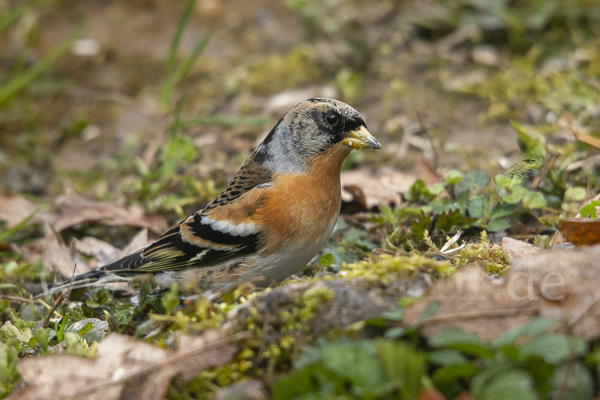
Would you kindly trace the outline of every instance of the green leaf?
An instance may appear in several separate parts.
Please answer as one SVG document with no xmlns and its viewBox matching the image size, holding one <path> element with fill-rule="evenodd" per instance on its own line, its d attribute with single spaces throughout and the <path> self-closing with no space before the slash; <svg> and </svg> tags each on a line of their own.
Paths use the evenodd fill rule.
<svg viewBox="0 0 600 400">
<path fill-rule="evenodd" d="M 535 145 L 539 144 L 539 141 L 534 140 L 531 136 L 529 136 L 525 130 L 520 124 L 515 121 L 511 120 L 510 122 L 519 139 L 526 148 L 529 149 L 533 148 Z"/>
<path fill-rule="evenodd" d="M 487 230 L 491 232 L 496 232 L 506 230 L 512 227 L 511 223 L 509 219 L 504 218 L 502 219 L 496 219 L 491 221 L 488 226 Z"/>
<path fill-rule="evenodd" d="M 461 329 L 453 328 L 446 328 L 430 338 L 429 343 L 432 347 L 445 347 L 456 344 L 480 344 L 481 342 L 478 336 L 470 332 L 465 331 Z"/>
<path fill-rule="evenodd" d="M 455 185 L 461 181 L 463 177 L 462 173 L 457 170 L 449 170 L 443 177 L 445 181 L 445 182 L 451 185 Z"/>
<path fill-rule="evenodd" d="M 473 356 L 493 359 L 494 354 L 475 334 L 458 329 L 448 328 L 438 334 L 433 336 L 429 341 L 430 345 L 437 348 L 444 347 L 451 348 Z"/>
<path fill-rule="evenodd" d="M 532 337 L 540 335 L 548 331 L 552 326 L 556 324 L 556 321 L 546 318 L 534 318 L 523 325 L 505 332 L 498 337 L 493 343 L 495 347 L 501 347 L 514 345 L 519 338 L 525 336 L 532 336 Z"/>
<path fill-rule="evenodd" d="M 30 328 L 24 328 L 20 329 L 14 325 L 13 325 L 11 321 L 6 321 L 0 329 L 0 336 L 5 340 L 11 338 L 15 339 L 24 344 L 27 344 L 33 337 L 33 335 Z"/>
<path fill-rule="evenodd" d="M 277 381 L 273 389 L 273 400 L 307 399 L 311 398 L 310 394 L 315 393 L 319 393 L 321 384 L 326 383 L 330 392 L 338 393 L 343 386 L 344 382 L 322 367 L 322 363 L 316 365 L 297 370 L 287 376 L 284 376 Z"/>
<path fill-rule="evenodd" d="M 438 369 L 433 373 L 432 378 L 436 386 L 448 385 L 460 378 L 468 378 L 472 377 L 476 375 L 480 372 L 479 368 L 475 364 L 469 363 L 462 363 L 460 364 L 455 364 L 443 366 L 443 367 Z"/>
<path fill-rule="evenodd" d="M 17 286 L 13 284 L 10 284 L 6 283 L 4 284 L 0 284 L 0 290 L 3 289 L 9 288 L 13 288 L 18 289 L 18 286 Z"/>
<path fill-rule="evenodd" d="M 582 201 L 586 198 L 587 194 L 586 189 L 582 187 L 570 187 L 565 191 L 564 196 L 564 201 L 567 202 L 578 202 Z"/>
<path fill-rule="evenodd" d="M 589 370 L 577 362 L 576 364 L 567 364 L 559 366 L 554 372 L 549 381 L 549 398 L 567 400 L 588 400 L 593 398 L 595 393 L 593 378 Z"/>
<path fill-rule="evenodd" d="M 178 306 L 179 306 L 180 300 L 178 293 L 178 285 L 173 285 L 170 291 L 164 294 L 161 300 L 161 302 L 164 307 L 166 311 L 166 314 L 170 315 L 174 313 Z"/>
<path fill-rule="evenodd" d="M 445 366 L 451 365 L 466 364 L 468 363 L 468 361 L 461 352 L 451 349 L 443 349 L 441 350 L 435 350 L 427 353 L 427 357 L 428 361 L 434 364 Z"/>
<path fill-rule="evenodd" d="M 517 133 L 519 146 L 529 153 L 528 154 L 538 162 L 544 157 L 545 150 L 544 145 L 544 138 L 540 135 L 533 132 L 526 132 L 524 128 L 519 124 L 514 121 L 511 121 L 511 124 L 516 133 Z"/>
<path fill-rule="evenodd" d="M 333 255 L 330 253 L 326 253 L 321 257 L 319 261 L 320 265 L 326 268 L 330 266 L 334 263 L 335 259 Z"/>
<path fill-rule="evenodd" d="M 404 310 L 402 307 L 398 307 L 388 311 L 385 311 L 382 315 L 381 313 L 381 318 L 383 318 L 389 321 L 399 322 L 403 320 L 404 316 Z"/>
<path fill-rule="evenodd" d="M 492 374 L 483 374 L 479 375 L 472 380 L 471 393 L 474 400 L 537 400 L 538 398 L 534 388 L 534 383 L 530 375 L 523 371 L 519 370 L 506 370 L 508 371 L 496 372 Z"/>
<path fill-rule="evenodd" d="M 467 205 L 467 211 L 471 217 L 480 218 L 485 214 L 487 208 L 490 201 L 489 197 L 481 195 L 477 195 L 469 198 Z"/>
<path fill-rule="evenodd" d="M 530 191 L 526 188 L 521 186 L 514 186 L 511 192 L 503 196 L 502 195 L 502 200 L 510 204 L 515 204 L 522 201 L 529 192 Z"/>
<path fill-rule="evenodd" d="M 503 174 L 499 174 L 494 177 L 494 181 L 496 185 L 499 189 L 506 189 L 504 190 L 510 189 L 518 184 L 510 177 Z"/>
<path fill-rule="evenodd" d="M 546 207 L 547 203 L 545 198 L 540 192 L 529 191 L 523 200 L 524 207 L 531 209 L 541 209 Z"/>
<path fill-rule="evenodd" d="M 425 202 L 434 198 L 435 198 L 435 194 L 431 193 L 428 189 L 425 183 L 421 180 L 417 180 L 409 189 L 404 195 L 407 200 L 412 203 L 420 203 Z"/>
<path fill-rule="evenodd" d="M 584 218 L 598 219 L 597 218 L 597 216 L 595 207 L 600 206 L 600 201 L 596 200 L 592 200 L 591 202 L 583 206 L 579 211 L 580 215 Z"/>
<path fill-rule="evenodd" d="M 0 299 L 0 314 L 6 310 L 9 307 L 10 303 L 8 300 L 4 299 Z"/>
<path fill-rule="evenodd" d="M 424 355 L 420 352 L 416 351 L 407 344 L 402 342 L 383 340 L 377 340 L 375 343 L 375 348 L 388 376 L 392 381 L 394 385 L 401 394 L 403 399 L 412 400 L 417 400 L 422 389 L 422 380 L 426 373 L 427 366 Z"/>
<path fill-rule="evenodd" d="M 503 218 L 512 214 L 519 209 L 518 205 L 503 203 L 504 204 L 499 204 L 490 214 L 490 219 L 494 220 Z"/>
<path fill-rule="evenodd" d="M 366 231 L 357 229 L 350 229 L 343 235 L 342 242 L 347 244 L 356 246 L 366 250 L 371 250 L 377 248 L 378 246 L 372 242 L 367 239 L 369 235 Z"/>
<path fill-rule="evenodd" d="M 489 176 L 486 172 L 478 170 L 473 170 L 466 173 L 462 180 L 456 184 L 455 189 L 455 194 L 458 195 L 465 192 L 472 194 L 484 188 L 489 184 L 490 180 Z"/>
<path fill-rule="evenodd" d="M 346 342 L 331 344 L 323 348 L 323 362 L 325 367 L 336 375 L 346 379 L 358 387 L 371 391 L 377 390 L 387 382 L 386 375 L 383 367 L 379 361 L 375 356 L 375 350 L 373 342 L 369 341 L 360 341 L 358 342 Z"/>
<path fill-rule="evenodd" d="M 438 228 L 442 231 L 447 233 L 451 231 L 455 227 L 461 229 L 465 229 L 469 228 L 471 224 L 477 220 L 477 218 L 467 216 L 462 213 L 459 209 L 454 209 L 454 210 L 442 213 L 438 218 L 437 223 Z"/>
<path fill-rule="evenodd" d="M 522 346 L 519 355 L 519 359 L 525 359 L 529 357 L 538 357 L 551 364 L 557 365 L 572 356 L 584 354 L 586 347 L 585 341 L 577 337 L 571 337 L 561 334 L 547 334 L 535 338 Z"/>
<path fill-rule="evenodd" d="M 433 302 L 429 304 L 425 310 L 421 315 L 419 318 L 420 320 L 428 318 L 434 315 L 435 313 L 438 309 L 441 304 L 439 301 L 433 301 Z"/>
</svg>

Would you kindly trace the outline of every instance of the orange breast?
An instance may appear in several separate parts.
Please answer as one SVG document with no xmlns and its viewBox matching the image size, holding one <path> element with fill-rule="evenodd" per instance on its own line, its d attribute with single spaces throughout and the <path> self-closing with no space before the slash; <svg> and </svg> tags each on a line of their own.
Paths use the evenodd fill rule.
<svg viewBox="0 0 600 400">
<path fill-rule="evenodd" d="M 311 246 L 331 225 L 332 219 L 337 218 L 340 210 L 341 200 L 340 173 L 342 164 L 349 151 L 348 145 L 337 145 L 313 159 L 309 171 L 301 174 L 274 174 L 273 185 L 270 189 L 265 201 L 256 213 L 254 219 L 258 225 L 261 232 L 266 232 L 260 250 L 266 253 L 285 251 L 285 246 Z"/>
</svg>

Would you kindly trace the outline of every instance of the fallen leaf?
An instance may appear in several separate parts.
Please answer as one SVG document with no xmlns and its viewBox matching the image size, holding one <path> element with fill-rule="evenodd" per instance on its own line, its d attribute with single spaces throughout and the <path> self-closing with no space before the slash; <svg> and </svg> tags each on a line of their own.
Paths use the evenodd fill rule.
<svg viewBox="0 0 600 400">
<path fill-rule="evenodd" d="M 401 198 L 400 194 L 407 191 L 416 179 L 414 175 L 389 169 L 380 170 L 375 172 L 368 168 L 359 169 L 342 172 L 341 176 L 342 192 L 342 199 L 347 202 L 354 200 L 360 204 L 365 210 L 370 210 L 374 207 L 382 205 L 390 205 L 395 207 L 399 206 L 401 202 Z"/>
<path fill-rule="evenodd" d="M 559 222 L 559 230 L 566 240 L 576 245 L 587 246 L 592 246 L 600 243 L 600 220 L 584 219 L 564 219 Z"/>
<path fill-rule="evenodd" d="M 421 153 L 417 156 L 415 164 L 416 179 L 421 180 L 428 186 L 432 185 L 439 182 L 443 182 L 443 177 L 438 174 L 432 162 L 428 159 Z"/>
<path fill-rule="evenodd" d="M 36 210 L 35 204 L 21 196 L 16 195 L 0 194 L 0 221 L 6 221 L 6 228 L 11 228 L 17 225 L 24 220 Z"/>
<path fill-rule="evenodd" d="M 563 330 L 569 330 L 587 340 L 594 340 L 600 337 L 600 272 L 597 261 L 600 257 L 600 245 L 563 250 L 544 251 L 511 260 L 511 267 L 507 275 L 499 279 L 491 279 L 485 275 L 480 267 L 469 265 L 461 268 L 451 276 L 433 284 L 422 299 L 406 309 L 403 325 L 419 324 L 421 334 L 428 338 L 448 327 L 460 328 L 476 334 L 482 339 L 491 340 L 506 331 L 523 325 L 535 315 L 554 319 Z M 424 317 L 424 313 L 434 306 L 438 307 L 433 315 Z"/>
<path fill-rule="evenodd" d="M 106 265 L 120 257 L 122 251 L 109 243 L 93 237 L 85 237 L 80 240 L 73 238 L 71 242 L 72 247 L 78 251 L 95 259 L 96 263 L 95 268 L 97 268 Z"/>
<path fill-rule="evenodd" d="M 153 241 L 149 241 L 148 236 L 148 229 L 143 229 L 138 232 L 122 250 L 118 257 L 121 258 L 129 255 L 134 253 L 139 250 L 148 246 Z"/>
<path fill-rule="evenodd" d="M 57 232 L 59 232 L 74 225 L 89 222 L 101 222 L 114 226 L 132 226 L 142 228 L 146 228 L 158 234 L 165 232 L 169 228 L 165 218 L 158 214 L 150 213 L 138 206 L 131 206 L 127 207 L 121 204 L 113 202 L 106 202 L 92 201 L 84 198 L 73 193 L 69 193 L 58 198 L 56 203 L 57 213 L 52 223 Z"/>
<path fill-rule="evenodd" d="M 26 262 L 32 263 L 42 258 L 44 252 L 46 247 L 46 238 L 40 238 L 19 247 L 19 251 Z"/>
<path fill-rule="evenodd" d="M 513 239 L 508 237 L 503 237 L 501 243 L 502 249 L 504 253 L 509 261 L 515 258 L 519 258 L 534 254 L 544 250 L 538 247 L 520 240 Z"/>
<path fill-rule="evenodd" d="M 205 369 L 225 364 L 230 361 L 237 350 L 232 342 L 245 334 L 228 337 L 224 330 L 210 330 L 199 336 L 184 335 L 180 337 L 177 350 L 166 350 L 128 337 L 117 333 L 112 333 L 99 343 L 95 359 L 65 354 L 57 354 L 20 360 L 17 366 L 22 382 L 9 398 L 23 400 L 43 399 L 114 400 L 136 399 L 161 400 L 165 398 L 168 388 L 173 377 L 178 374 L 188 381 Z"/>
<path fill-rule="evenodd" d="M 47 221 L 45 224 L 45 232 L 46 246 L 42 258 L 44 266 L 49 270 L 57 272 L 64 278 L 71 278 L 76 263 L 75 275 L 83 274 L 92 270 L 81 256 L 80 256 L 67 245 L 62 238 Z"/>
</svg>

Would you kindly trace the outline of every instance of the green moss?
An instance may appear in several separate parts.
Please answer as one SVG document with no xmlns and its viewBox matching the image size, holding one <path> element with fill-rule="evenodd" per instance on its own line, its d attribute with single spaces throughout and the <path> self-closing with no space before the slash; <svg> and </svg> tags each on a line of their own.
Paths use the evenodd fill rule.
<svg viewBox="0 0 600 400">
<path fill-rule="evenodd" d="M 452 255 L 451 258 L 456 267 L 459 267 L 464 265 L 473 263 L 484 267 L 487 273 L 491 275 L 492 274 L 504 275 L 507 271 L 508 265 L 508 261 L 504 253 L 500 244 L 490 244 L 486 232 L 482 231 L 480 238 L 482 240 L 478 243 L 471 243 L 466 246 Z"/>
<path fill-rule="evenodd" d="M 439 276 L 443 277 L 451 274 L 454 270 L 450 262 L 446 261 L 439 261 L 430 257 L 418 254 L 409 256 L 405 255 L 383 254 L 374 255 L 371 259 L 349 264 L 343 264 L 346 271 L 346 277 L 350 278 L 357 277 L 362 277 L 379 281 L 388 284 L 410 276 L 418 270 L 430 272 L 434 272 Z"/>
</svg>

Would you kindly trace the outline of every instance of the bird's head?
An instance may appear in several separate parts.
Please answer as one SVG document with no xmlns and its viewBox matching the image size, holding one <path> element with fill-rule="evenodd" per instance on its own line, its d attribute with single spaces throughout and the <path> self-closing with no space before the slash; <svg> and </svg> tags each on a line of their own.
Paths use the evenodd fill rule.
<svg viewBox="0 0 600 400">
<path fill-rule="evenodd" d="M 352 149 L 380 149 L 381 145 L 367 130 L 365 120 L 354 108 L 338 100 L 325 98 L 315 98 L 304 101 L 293 108 L 282 118 L 256 150 L 255 155 L 255 160 L 265 164 L 273 172 L 284 172 L 297 173 L 305 171 L 310 167 L 311 161 L 321 154 L 333 154 L 342 160 L 349 154 Z"/>
</svg>

